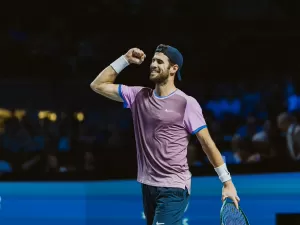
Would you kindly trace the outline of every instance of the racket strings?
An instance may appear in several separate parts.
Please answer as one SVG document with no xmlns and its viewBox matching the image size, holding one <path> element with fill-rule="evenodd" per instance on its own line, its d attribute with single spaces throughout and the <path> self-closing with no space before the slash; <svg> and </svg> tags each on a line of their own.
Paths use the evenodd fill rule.
<svg viewBox="0 0 300 225">
<path fill-rule="evenodd" d="M 248 225 L 248 224 L 243 214 L 240 210 L 236 209 L 236 207 L 232 204 L 226 204 L 223 210 L 223 220 L 225 225 Z"/>
</svg>

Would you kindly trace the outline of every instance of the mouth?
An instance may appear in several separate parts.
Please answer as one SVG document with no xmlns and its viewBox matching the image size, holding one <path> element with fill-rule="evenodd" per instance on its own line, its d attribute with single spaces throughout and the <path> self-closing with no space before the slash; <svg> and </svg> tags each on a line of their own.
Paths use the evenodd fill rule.
<svg viewBox="0 0 300 225">
<path fill-rule="evenodd" d="M 156 70 L 151 70 L 151 74 L 156 74 L 160 72 Z"/>
</svg>

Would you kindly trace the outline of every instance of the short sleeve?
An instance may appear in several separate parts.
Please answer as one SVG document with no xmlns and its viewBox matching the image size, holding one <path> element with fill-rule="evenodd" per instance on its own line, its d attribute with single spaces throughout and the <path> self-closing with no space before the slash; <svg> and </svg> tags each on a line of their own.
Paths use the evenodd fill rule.
<svg viewBox="0 0 300 225">
<path fill-rule="evenodd" d="M 202 113 L 202 110 L 199 104 L 194 98 L 190 97 L 187 99 L 187 103 L 185 111 L 184 119 L 184 123 L 186 128 L 189 133 L 194 134 L 198 133 L 201 130 L 207 127 L 205 120 Z"/>
<path fill-rule="evenodd" d="M 130 86 L 122 85 L 120 84 L 118 88 L 118 92 L 124 103 L 124 105 L 123 103 L 124 108 L 131 108 L 131 107 L 134 102 L 136 98 L 136 96 L 143 87 L 137 86 Z"/>
</svg>

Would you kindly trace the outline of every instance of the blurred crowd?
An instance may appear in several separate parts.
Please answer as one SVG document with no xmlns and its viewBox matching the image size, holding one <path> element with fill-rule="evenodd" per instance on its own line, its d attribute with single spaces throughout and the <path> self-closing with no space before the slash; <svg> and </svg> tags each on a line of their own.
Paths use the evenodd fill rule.
<svg viewBox="0 0 300 225">
<path fill-rule="evenodd" d="M 0 109 L 1 127 L 0 145 L 1 171 L 27 171 L 31 170 L 46 171 L 92 171 L 104 165 L 113 167 L 128 163 L 135 163 L 135 145 L 130 110 L 123 109 L 121 103 L 118 108 L 111 107 L 96 112 L 91 108 L 82 112 L 41 111 L 30 109 L 24 110 Z M 241 164 L 262 162 L 266 160 L 270 161 L 278 159 L 290 161 L 300 160 L 300 128 L 297 122 L 299 118 L 300 106 L 300 97 L 297 92 L 297 88 L 292 80 L 287 80 L 284 87 L 274 84 L 259 89 L 260 85 L 247 86 L 228 84 L 216 85 L 211 93 L 215 96 L 201 97 L 195 96 L 201 105 L 211 134 L 222 154 L 228 164 Z M 188 150 L 189 165 L 200 166 L 209 164 L 197 139 L 192 137 Z"/>
<path fill-rule="evenodd" d="M 97 114 L 102 121 L 98 123 L 99 118 L 94 118 L 93 113 L 86 115 L 81 112 L 74 113 L 41 111 L 33 111 L 16 110 L 10 111 L 2 109 L 0 112 L 1 116 L 0 157 L 1 161 L 0 166 L 0 170 L 10 172 L 10 171 L 21 172 L 25 171 L 56 172 L 79 171 L 93 171 L 96 169 L 108 164 L 120 164 L 125 158 L 129 157 L 128 163 L 134 160 L 134 146 L 133 133 L 130 120 L 125 120 L 124 113 L 122 120 L 109 121 L 101 117 L 101 113 Z"/>
<path fill-rule="evenodd" d="M 205 117 L 212 136 L 216 142 L 228 164 L 238 164 L 255 163 L 267 161 L 270 162 L 278 160 L 283 162 L 296 161 L 300 159 L 300 135 L 298 122 L 300 118 L 300 97 L 295 84 L 291 79 L 287 79 L 281 85 L 269 83 L 259 83 L 242 87 L 238 87 L 222 85 L 215 92 L 217 96 L 209 100 L 203 105 Z M 198 150 L 196 164 L 208 163 L 203 153 L 199 155 Z M 194 146 L 189 147 L 196 150 L 198 145 L 197 140 L 194 140 Z"/>
</svg>

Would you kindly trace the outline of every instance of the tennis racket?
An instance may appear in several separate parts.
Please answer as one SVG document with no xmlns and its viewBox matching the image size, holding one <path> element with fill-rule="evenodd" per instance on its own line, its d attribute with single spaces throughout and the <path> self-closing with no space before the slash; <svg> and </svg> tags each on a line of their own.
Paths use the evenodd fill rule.
<svg viewBox="0 0 300 225">
<path fill-rule="evenodd" d="M 237 209 L 234 204 L 231 200 L 227 198 L 223 203 L 220 213 L 221 225 L 250 225 L 248 220 L 245 214 L 240 207 Z"/>
</svg>

